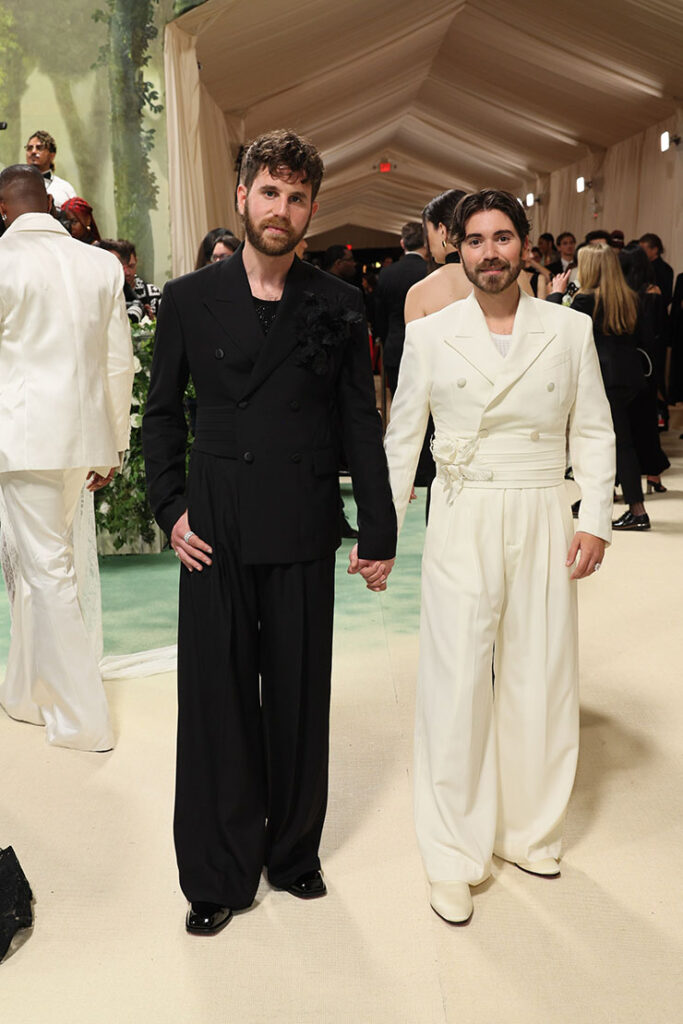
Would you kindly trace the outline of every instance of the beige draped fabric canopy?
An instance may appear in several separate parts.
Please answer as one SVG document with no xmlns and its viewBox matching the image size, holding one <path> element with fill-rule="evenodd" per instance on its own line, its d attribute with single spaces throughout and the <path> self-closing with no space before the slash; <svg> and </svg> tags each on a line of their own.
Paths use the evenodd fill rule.
<svg viewBox="0 0 683 1024">
<path fill-rule="evenodd" d="M 326 167 L 319 212 L 310 226 L 310 240 L 338 229 L 340 242 L 349 227 L 396 234 L 404 221 L 415 218 L 430 198 L 447 188 L 502 187 L 537 200 L 531 211 L 534 233 L 571 229 L 577 236 L 594 227 L 621 228 L 628 238 L 652 230 L 662 236 L 671 263 L 683 270 L 683 144 L 660 153 L 659 134 L 683 135 L 683 0 L 578 0 L 564 5 L 535 0 L 209 0 L 172 22 L 166 30 L 166 85 L 169 146 L 173 273 L 191 270 L 199 241 L 209 228 L 219 225 L 240 229 L 233 203 L 235 184 L 234 161 L 240 146 L 270 127 L 289 127 L 311 138 L 322 151 Z M 592 185 L 577 195 L 575 181 L 580 174 Z M 382 161 L 392 165 L 388 173 L 379 172 Z"/>
</svg>

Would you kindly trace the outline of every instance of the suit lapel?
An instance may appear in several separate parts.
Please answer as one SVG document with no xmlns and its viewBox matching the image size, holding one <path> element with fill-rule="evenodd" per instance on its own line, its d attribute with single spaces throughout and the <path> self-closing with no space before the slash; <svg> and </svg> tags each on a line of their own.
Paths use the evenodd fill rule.
<svg viewBox="0 0 683 1024">
<path fill-rule="evenodd" d="M 221 261 L 215 279 L 215 287 L 204 297 L 204 304 L 215 319 L 228 338 L 252 364 L 255 364 L 265 344 L 263 332 L 254 308 L 253 299 L 242 260 L 242 245 L 232 256 Z"/>
<path fill-rule="evenodd" d="M 260 352 L 245 388 L 245 395 L 251 393 L 283 362 L 296 346 L 298 339 L 295 319 L 296 311 L 308 278 L 308 269 L 296 257 L 286 278 L 282 297 L 279 303 L 277 314 L 266 339 L 262 344 Z"/>
<path fill-rule="evenodd" d="M 507 356 L 501 360 L 502 367 L 494 382 L 494 386 L 487 403 L 487 409 L 518 380 L 529 368 L 555 336 L 554 332 L 545 329 L 536 301 L 520 291 L 520 299 L 515 318 L 512 343 Z M 484 329 L 488 330 L 484 319 Z"/>
<path fill-rule="evenodd" d="M 459 314 L 452 330 L 447 332 L 444 338 L 445 343 L 460 354 L 492 384 L 497 378 L 504 364 L 504 360 L 493 343 L 482 311 L 474 295 L 470 294 L 466 299 L 454 304 Z"/>
</svg>

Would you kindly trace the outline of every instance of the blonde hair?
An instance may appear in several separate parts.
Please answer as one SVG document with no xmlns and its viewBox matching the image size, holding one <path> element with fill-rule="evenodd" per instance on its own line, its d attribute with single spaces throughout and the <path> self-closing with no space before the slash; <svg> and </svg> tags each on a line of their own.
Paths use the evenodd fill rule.
<svg viewBox="0 0 683 1024">
<path fill-rule="evenodd" d="M 578 253 L 578 275 L 581 293 L 592 293 L 595 298 L 593 320 L 601 319 L 603 333 L 611 335 L 632 334 L 635 329 L 638 312 L 638 304 L 637 295 L 626 283 L 616 251 L 606 244 L 585 245 Z"/>
</svg>

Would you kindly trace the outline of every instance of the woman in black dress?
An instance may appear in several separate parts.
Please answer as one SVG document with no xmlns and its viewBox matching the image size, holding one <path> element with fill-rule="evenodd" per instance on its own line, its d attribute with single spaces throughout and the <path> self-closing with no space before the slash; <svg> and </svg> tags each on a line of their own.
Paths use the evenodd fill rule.
<svg viewBox="0 0 683 1024">
<path fill-rule="evenodd" d="M 572 308 L 590 315 L 593 321 L 593 332 L 607 397 L 610 405 L 616 438 L 617 475 L 629 509 L 612 524 L 618 530 L 650 530 L 650 521 L 645 509 L 641 481 L 641 471 L 630 422 L 629 405 L 643 388 L 645 381 L 638 346 L 638 299 L 634 291 L 626 284 L 616 251 L 606 244 L 586 245 L 578 254 L 578 279 L 581 289 L 573 296 Z M 568 273 L 554 277 L 548 300 L 561 303 L 567 285 Z"/>
</svg>

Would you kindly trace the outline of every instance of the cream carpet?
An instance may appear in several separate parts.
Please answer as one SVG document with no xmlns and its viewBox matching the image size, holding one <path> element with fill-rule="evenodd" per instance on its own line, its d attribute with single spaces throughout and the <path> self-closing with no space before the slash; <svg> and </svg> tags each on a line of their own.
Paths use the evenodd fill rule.
<svg viewBox="0 0 683 1024">
<path fill-rule="evenodd" d="M 171 841 L 175 701 L 172 674 L 106 683 L 119 740 L 112 755 L 97 755 L 47 748 L 40 728 L 18 725 L 0 713 L 0 845 L 13 843 L 36 894 L 34 930 L 0 969 L 0 1015 L 5 1024 L 423 1024 L 668 1024 L 683 1019 L 682 682 L 683 442 L 666 440 L 676 459 L 665 480 L 670 492 L 647 503 L 654 528 L 648 535 L 617 534 L 600 575 L 581 584 L 582 654 L 582 753 L 567 826 L 561 880 L 541 880 L 496 861 L 493 880 L 475 892 L 475 916 L 466 928 L 450 927 L 432 913 L 412 827 L 411 754 L 417 639 L 400 615 L 400 593 L 418 586 L 416 560 L 398 560 L 392 595 L 376 598 L 350 577 L 339 584 L 357 592 L 355 617 L 345 613 L 336 634 L 330 804 L 322 854 L 330 895 L 307 904 L 262 884 L 254 908 L 239 914 L 220 935 L 205 940 L 187 936 Z M 683 425 L 680 411 L 668 436 L 676 439 Z"/>
</svg>

